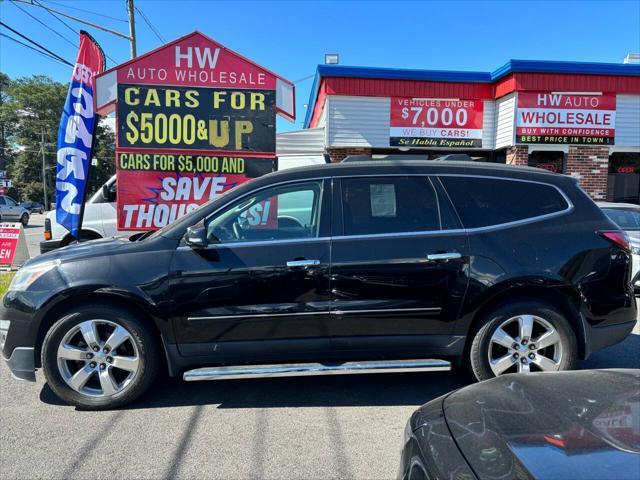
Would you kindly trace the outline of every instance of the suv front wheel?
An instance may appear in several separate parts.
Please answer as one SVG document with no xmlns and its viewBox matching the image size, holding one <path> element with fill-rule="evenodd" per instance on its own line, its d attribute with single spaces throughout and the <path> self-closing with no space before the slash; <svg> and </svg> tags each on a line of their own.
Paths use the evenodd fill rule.
<svg viewBox="0 0 640 480">
<path fill-rule="evenodd" d="M 531 301 L 515 303 L 501 307 L 489 313 L 474 336 L 469 353 L 472 372 L 479 381 L 509 373 L 526 373 L 538 371 L 548 371 L 569 370 L 573 368 L 577 355 L 577 341 L 572 328 L 562 314 L 545 304 Z"/>
<path fill-rule="evenodd" d="M 125 310 L 110 306 L 86 306 L 68 314 L 54 324 L 45 337 L 42 350 L 42 365 L 47 382 L 55 394 L 68 403 L 84 409 L 94 410 L 115 408 L 130 402 L 140 396 L 151 384 L 156 376 L 158 368 L 158 350 L 156 338 L 145 325 Z"/>
</svg>

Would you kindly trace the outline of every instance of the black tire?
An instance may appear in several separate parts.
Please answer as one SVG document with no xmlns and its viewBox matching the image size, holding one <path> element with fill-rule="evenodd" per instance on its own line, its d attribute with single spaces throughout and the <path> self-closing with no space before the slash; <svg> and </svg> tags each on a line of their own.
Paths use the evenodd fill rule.
<svg viewBox="0 0 640 480">
<path fill-rule="evenodd" d="M 566 318 L 554 308 L 546 304 L 535 301 L 520 301 L 500 307 L 486 314 L 473 334 L 473 339 L 469 349 L 469 365 L 472 373 L 479 382 L 496 376 L 491 368 L 489 360 L 489 351 L 492 336 L 501 324 L 507 320 L 520 315 L 534 315 L 545 320 L 553 326 L 559 335 L 562 348 L 562 357 L 559 363 L 559 370 L 570 370 L 574 367 L 577 357 L 577 342 L 575 333 Z"/>
<path fill-rule="evenodd" d="M 20 221 L 24 227 L 28 226 L 29 220 L 29 214 L 25 213 L 23 213 L 20 219 Z"/>
<path fill-rule="evenodd" d="M 58 320 L 47 333 L 43 342 L 41 357 L 44 374 L 49 386 L 57 396 L 67 403 L 86 410 L 101 410 L 117 408 L 127 404 L 135 400 L 147 390 L 157 377 L 160 365 L 160 350 L 157 338 L 144 323 L 138 320 L 128 311 L 112 305 L 88 305 L 79 307 Z M 108 397 L 94 397 L 83 394 L 71 388 L 64 379 L 58 367 L 57 358 L 57 349 L 66 334 L 74 327 L 84 321 L 94 319 L 107 320 L 125 328 L 129 333 L 138 350 L 140 366 L 135 376 L 123 390 Z"/>
</svg>

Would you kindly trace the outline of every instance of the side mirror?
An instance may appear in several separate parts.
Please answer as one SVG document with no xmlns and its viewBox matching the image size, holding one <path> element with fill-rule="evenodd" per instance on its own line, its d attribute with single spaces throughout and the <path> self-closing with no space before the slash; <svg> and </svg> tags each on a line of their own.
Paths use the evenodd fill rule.
<svg viewBox="0 0 640 480">
<path fill-rule="evenodd" d="M 205 227 L 199 226 L 193 226 L 188 228 L 185 237 L 185 244 L 192 248 L 197 249 L 206 248 L 208 244 L 207 231 Z"/>
<path fill-rule="evenodd" d="M 109 188 L 105 183 L 102 187 L 102 194 L 105 201 L 108 202 L 110 201 L 109 197 L 110 191 L 109 193 Z"/>
</svg>

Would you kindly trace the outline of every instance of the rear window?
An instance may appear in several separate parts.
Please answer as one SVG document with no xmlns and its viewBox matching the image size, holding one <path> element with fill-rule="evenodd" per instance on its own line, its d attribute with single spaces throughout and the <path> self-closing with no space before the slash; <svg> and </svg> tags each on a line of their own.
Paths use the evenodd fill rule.
<svg viewBox="0 0 640 480">
<path fill-rule="evenodd" d="M 502 224 L 559 212 L 567 209 L 568 205 L 566 200 L 555 187 L 548 185 L 523 181 L 490 178 L 470 177 L 442 176 L 441 180 L 451 198 L 465 228 L 476 228 Z"/>
<path fill-rule="evenodd" d="M 627 210 L 615 208 L 602 208 L 603 212 L 614 222 L 621 228 L 624 230 L 640 231 L 640 211 L 632 210 Z"/>
</svg>

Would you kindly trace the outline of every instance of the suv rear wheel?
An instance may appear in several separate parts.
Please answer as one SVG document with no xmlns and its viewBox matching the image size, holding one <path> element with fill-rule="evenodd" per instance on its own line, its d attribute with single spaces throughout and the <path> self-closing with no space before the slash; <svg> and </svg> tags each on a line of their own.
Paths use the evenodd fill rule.
<svg viewBox="0 0 640 480">
<path fill-rule="evenodd" d="M 45 337 L 42 350 L 42 365 L 47 382 L 56 395 L 66 402 L 81 408 L 94 410 L 115 408 L 130 402 L 137 398 L 150 386 L 157 374 L 158 366 L 158 350 L 156 338 L 143 323 L 133 317 L 128 311 L 109 306 L 86 306 L 66 315 L 54 324 Z"/>
<path fill-rule="evenodd" d="M 27 212 L 23 213 L 20 219 L 21 222 L 24 227 L 28 226 L 29 220 L 29 216 Z"/>
<path fill-rule="evenodd" d="M 577 355 L 577 341 L 572 328 L 562 314 L 545 304 L 533 301 L 516 303 L 498 308 L 487 315 L 484 322 L 474 336 L 469 353 L 471 369 L 478 380 L 483 380 L 508 373 L 526 373 L 538 371 L 549 371 L 568 370 L 574 367 Z"/>
</svg>

